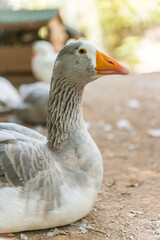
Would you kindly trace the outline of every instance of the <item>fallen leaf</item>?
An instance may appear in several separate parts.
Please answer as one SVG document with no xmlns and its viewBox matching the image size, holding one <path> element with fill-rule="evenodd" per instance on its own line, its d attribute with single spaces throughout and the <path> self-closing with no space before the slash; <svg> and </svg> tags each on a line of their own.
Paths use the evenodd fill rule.
<svg viewBox="0 0 160 240">
<path fill-rule="evenodd" d="M 67 230 L 65 231 L 60 228 L 54 228 L 53 231 L 56 235 L 67 235 L 68 231 L 67 233 Z"/>
<path fill-rule="evenodd" d="M 142 211 L 137 211 L 131 210 L 130 212 L 137 215 L 141 215 L 145 213 Z"/>
<path fill-rule="evenodd" d="M 116 180 L 112 179 L 110 180 L 105 184 L 107 187 L 111 187 L 111 186 L 115 185 L 115 181 Z"/>
<path fill-rule="evenodd" d="M 127 192 L 121 192 L 121 195 L 131 195 L 131 193 Z"/>
<path fill-rule="evenodd" d="M 138 187 L 140 185 L 140 181 L 138 179 L 134 178 L 132 179 L 130 179 L 127 183 L 126 181 L 126 186 L 129 187 Z"/>
<path fill-rule="evenodd" d="M 130 218 L 133 218 L 139 215 L 141 215 L 145 213 L 142 211 L 135 211 L 131 210 L 128 214 L 127 212 L 127 216 Z"/>
<path fill-rule="evenodd" d="M 133 218 L 138 215 L 135 214 L 133 213 L 127 213 L 127 215 L 129 218 Z"/>
</svg>

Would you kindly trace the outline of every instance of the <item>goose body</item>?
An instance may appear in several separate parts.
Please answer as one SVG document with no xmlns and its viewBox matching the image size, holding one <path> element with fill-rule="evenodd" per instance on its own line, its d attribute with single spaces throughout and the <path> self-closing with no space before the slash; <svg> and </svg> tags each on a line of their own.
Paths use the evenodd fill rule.
<svg viewBox="0 0 160 240">
<path fill-rule="evenodd" d="M 43 82 L 50 83 L 51 78 L 52 74 L 53 68 L 54 63 L 57 56 L 57 52 L 56 54 L 53 47 L 48 41 L 41 41 L 43 40 L 36 42 L 33 46 L 33 53 L 34 55 L 31 62 L 31 66 L 32 72 L 36 79 Z"/>
<path fill-rule="evenodd" d="M 3 77 L 0 77 L 0 112 L 8 111 L 13 105 L 14 107 L 14 105 L 19 103 L 20 99 L 19 95 L 17 91 L 7 79 Z"/>
<path fill-rule="evenodd" d="M 127 74 L 128 70 L 123 66 L 119 64 L 99 50 L 96 46 L 86 41 L 76 41 L 68 45 L 64 46 L 58 55 L 54 67 L 51 83 L 48 110 L 48 124 L 47 122 L 48 133 L 47 138 L 36 132 L 28 128 L 16 124 L 0 123 L 0 233 L 49 228 L 69 224 L 87 215 L 91 209 L 95 201 L 102 181 L 103 171 L 103 167 L 101 155 L 96 145 L 86 129 L 83 119 L 81 104 L 83 92 L 85 85 L 105 74 Z"/>
<path fill-rule="evenodd" d="M 25 122 L 33 124 L 46 124 L 47 118 L 47 108 L 49 96 L 49 92 L 50 86 L 48 83 L 39 82 L 28 84 L 22 84 L 19 89 L 19 94 L 17 91 L 10 83 L 7 79 L 5 85 L 3 86 L 2 87 L 1 77 L 0 79 L 0 112 L 3 113 L 10 113 L 14 114 L 17 118 L 17 119 L 23 121 L 21 122 Z M 12 88 L 13 92 L 10 92 Z M 9 84 L 9 88 L 8 90 L 8 86 Z M 13 93 L 13 98 L 12 96 Z"/>
<path fill-rule="evenodd" d="M 85 131 L 74 133 L 73 141 L 67 143 L 64 149 L 59 152 L 54 153 L 46 147 L 47 139 L 39 134 L 27 128 L 14 124 L 1 124 L 1 128 L 10 144 L 8 141 L 7 148 L 4 153 L 13 157 L 4 160 L 1 155 L 1 163 L 8 172 L 8 179 L 7 183 L 2 182 L 0 192 L 0 232 L 14 232 L 28 230 L 41 229 L 68 224 L 81 218 L 89 212 L 96 197 L 102 178 L 102 160 L 98 149 L 89 135 Z M 84 161 L 88 160 L 88 166 L 93 165 L 90 170 L 92 174 L 85 174 L 85 170 L 88 172 L 87 166 L 80 167 L 81 161 Z M 83 145 L 79 146 L 79 141 L 83 141 Z M 32 154 L 32 161 L 27 162 L 31 156 Z M 4 151 L 0 146 L 0 152 Z M 87 154 L 83 154 L 87 149 Z M 13 162 L 9 163 L 12 158 Z M 94 165 L 91 163 L 95 160 Z M 17 176 L 21 174 L 21 178 Z M 6 168 L 8 164 L 9 169 Z M 14 171 L 12 167 L 16 168 Z M 95 182 L 94 178 L 97 178 Z M 45 162 L 43 161 L 45 157 Z"/>
<path fill-rule="evenodd" d="M 20 86 L 20 93 L 21 101 L 17 102 L 19 103 L 15 105 L 11 108 L 12 113 L 13 113 L 20 119 L 24 122 L 26 122 L 34 124 L 46 124 L 47 116 L 47 108 L 49 96 L 49 92 L 50 86 L 48 83 L 38 82 L 30 84 L 24 84 Z"/>
</svg>

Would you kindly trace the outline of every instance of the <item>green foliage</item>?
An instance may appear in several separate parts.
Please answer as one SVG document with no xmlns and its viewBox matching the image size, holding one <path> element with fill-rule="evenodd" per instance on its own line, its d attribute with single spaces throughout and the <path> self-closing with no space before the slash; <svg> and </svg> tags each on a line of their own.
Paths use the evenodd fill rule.
<svg viewBox="0 0 160 240">
<path fill-rule="evenodd" d="M 160 0 L 97 0 L 97 5 L 99 12 L 100 22 L 102 27 L 103 35 L 104 45 L 108 51 L 112 53 L 116 57 L 118 54 L 124 60 L 128 61 L 132 65 L 138 61 L 136 54 L 136 49 L 140 40 L 143 35 L 144 31 L 148 28 L 152 26 L 160 23 Z"/>
<path fill-rule="evenodd" d="M 113 54 L 119 58 L 123 59 L 129 63 L 130 63 L 130 67 L 134 66 L 138 61 L 137 55 L 139 46 L 140 37 L 138 36 L 131 36 L 123 39 L 121 45 L 114 50 L 113 53 Z"/>
</svg>

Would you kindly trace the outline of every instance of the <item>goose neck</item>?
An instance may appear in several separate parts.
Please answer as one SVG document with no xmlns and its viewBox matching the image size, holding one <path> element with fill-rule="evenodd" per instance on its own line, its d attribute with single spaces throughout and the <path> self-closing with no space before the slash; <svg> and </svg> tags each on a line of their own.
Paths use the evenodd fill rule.
<svg viewBox="0 0 160 240">
<path fill-rule="evenodd" d="M 81 104 L 82 100 L 83 91 L 83 87 L 79 86 L 75 86 L 74 84 L 68 84 L 68 81 L 64 78 L 59 80 L 61 81 L 57 81 L 57 79 L 52 79 L 49 99 L 48 106 L 48 119 L 47 123 L 48 131 L 48 146 L 53 149 L 61 149 L 66 142 L 72 135 L 80 129 L 84 128 L 84 124 Z"/>
</svg>

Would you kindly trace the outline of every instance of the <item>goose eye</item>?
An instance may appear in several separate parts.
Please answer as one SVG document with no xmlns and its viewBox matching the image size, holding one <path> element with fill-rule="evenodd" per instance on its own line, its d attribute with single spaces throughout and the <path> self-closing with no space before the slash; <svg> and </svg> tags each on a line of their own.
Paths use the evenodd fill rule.
<svg viewBox="0 0 160 240">
<path fill-rule="evenodd" d="M 83 48 L 82 48 L 78 50 L 79 54 L 86 54 L 87 52 L 87 50 Z"/>
</svg>

